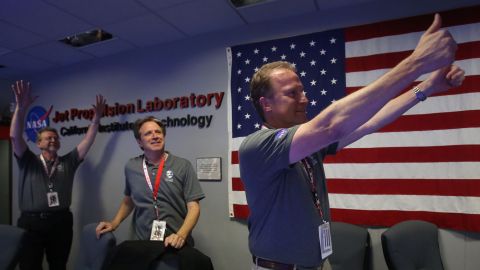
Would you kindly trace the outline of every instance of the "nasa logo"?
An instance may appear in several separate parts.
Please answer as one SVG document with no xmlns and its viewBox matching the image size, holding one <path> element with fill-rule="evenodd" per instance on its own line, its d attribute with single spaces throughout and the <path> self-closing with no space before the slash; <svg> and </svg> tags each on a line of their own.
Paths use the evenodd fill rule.
<svg viewBox="0 0 480 270">
<path fill-rule="evenodd" d="M 27 135 L 28 140 L 33 141 L 31 142 L 36 142 L 37 134 L 39 130 L 48 126 L 49 126 L 49 115 L 52 110 L 53 106 L 50 106 L 49 110 L 47 112 L 43 107 L 39 106 L 34 106 L 36 107 L 31 108 L 26 117 L 25 132 Z"/>
</svg>

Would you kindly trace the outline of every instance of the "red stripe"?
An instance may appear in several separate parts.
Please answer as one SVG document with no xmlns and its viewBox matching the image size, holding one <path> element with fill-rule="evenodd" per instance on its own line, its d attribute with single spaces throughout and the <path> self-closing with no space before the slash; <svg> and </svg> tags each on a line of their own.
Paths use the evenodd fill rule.
<svg viewBox="0 0 480 270">
<path fill-rule="evenodd" d="M 0 139 L 3 140 L 8 140 L 10 139 L 9 132 L 10 132 L 9 127 L 0 126 Z"/>
<path fill-rule="evenodd" d="M 442 93 L 434 95 L 435 96 L 444 96 L 460 94 L 469 93 L 476 93 L 480 92 L 480 75 L 472 75 L 470 76 L 466 76 L 464 81 L 460 87 L 458 87 L 454 88 Z M 346 93 L 347 95 L 359 90 L 364 86 L 356 86 L 354 87 L 347 87 L 346 89 Z M 403 91 L 407 91 L 414 87 L 413 86 L 419 84 L 417 83 L 413 83 Z"/>
<path fill-rule="evenodd" d="M 244 185 L 240 178 L 234 177 L 232 177 L 232 190 L 235 191 L 244 191 L 245 189 L 244 190 Z"/>
<path fill-rule="evenodd" d="M 231 154 L 231 163 L 234 164 L 239 164 L 239 160 L 238 151 L 232 151 Z"/>
<path fill-rule="evenodd" d="M 346 148 L 334 155 L 330 155 L 325 159 L 325 163 L 381 163 L 416 162 L 461 162 L 480 161 L 480 145 L 450 145 L 446 146 L 418 147 L 390 147 L 368 148 Z"/>
<path fill-rule="evenodd" d="M 434 113 L 423 115 L 406 115 L 402 116 L 390 124 L 378 131 L 379 132 L 391 132 L 414 131 L 422 131 L 435 130 L 452 129 L 476 127 L 480 127 L 480 110 L 475 110 L 471 111 L 466 111 L 442 113 Z"/>
<path fill-rule="evenodd" d="M 345 41 L 353 41 L 366 39 L 391 35 L 406 34 L 404 33 L 424 31 L 430 26 L 433 21 L 433 14 L 426 15 L 418 16 L 404 19 L 400 19 L 352 27 L 345 29 Z M 480 6 L 475 6 L 459 9 L 439 13 L 442 15 L 442 26 L 445 27 L 464 24 L 474 23 L 480 21 Z"/>
<path fill-rule="evenodd" d="M 370 194 L 381 195 L 428 195 L 451 196 L 480 196 L 480 179 L 471 179 L 467 180 L 461 179 L 433 179 L 362 179 L 358 180 L 350 179 L 340 179 L 329 179 L 327 182 L 328 191 L 332 194 L 361 194 L 366 195 Z"/>
<path fill-rule="evenodd" d="M 456 213 L 441 213 L 418 211 L 378 211 L 360 210 L 338 209 L 331 209 L 332 219 L 334 221 L 344 222 L 361 225 L 366 224 L 376 226 L 382 226 L 389 227 L 397 223 L 407 220 L 423 220 L 431 222 L 442 228 L 456 230 L 480 232 L 480 215 Z"/>
<path fill-rule="evenodd" d="M 233 204 L 233 209 L 234 215 L 233 217 L 241 219 L 247 219 L 249 215 L 250 212 L 248 207 L 247 205 Z"/>
<path fill-rule="evenodd" d="M 372 55 L 366 56 L 352 57 L 345 59 L 345 69 L 347 73 L 352 72 L 358 72 L 374 70 L 379 69 L 388 69 L 392 68 L 412 53 L 412 51 L 404 51 L 400 52 L 395 52 Z M 458 49 L 456 55 L 456 61 L 461 60 L 473 58 L 480 58 L 480 41 L 458 44 Z"/>
</svg>

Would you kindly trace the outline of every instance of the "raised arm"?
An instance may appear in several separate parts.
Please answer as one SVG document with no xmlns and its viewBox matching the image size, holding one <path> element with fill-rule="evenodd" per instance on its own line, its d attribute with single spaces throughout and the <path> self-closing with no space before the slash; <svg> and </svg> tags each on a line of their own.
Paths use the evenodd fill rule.
<svg viewBox="0 0 480 270">
<path fill-rule="evenodd" d="M 24 82 L 22 79 L 21 81 L 17 81 L 11 86 L 15 96 L 16 105 L 14 113 L 12 119 L 10 130 L 10 136 L 13 146 L 13 151 L 17 157 L 21 157 L 26 150 L 27 149 L 27 145 L 23 136 L 25 115 L 27 110 L 31 105 L 36 100 L 37 96 L 33 97 L 31 95 L 31 87 L 29 82 Z"/>
<path fill-rule="evenodd" d="M 107 221 L 103 221 L 98 224 L 96 228 L 96 233 L 97 239 L 100 238 L 100 235 L 107 232 L 114 231 L 127 216 L 131 213 L 134 208 L 134 204 L 130 196 L 125 196 L 116 215 L 113 220 L 109 222 Z"/>
<path fill-rule="evenodd" d="M 294 136 L 290 152 L 290 162 L 295 162 L 324 147 L 331 143 L 344 139 L 374 116 L 381 108 L 415 80 L 420 75 L 448 66 L 453 62 L 457 46 L 449 32 L 441 29 L 441 17 L 436 13 L 433 23 L 423 35 L 413 53 L 388 72 L 374 82 L 358 91 L 332 104 L 311 120 L 300 126 Z"/>
<path fill-rule="evenodd" d="M 199 218 L 200 214 L 200 205 L 198 201 L 192 201 L 187 203 L 187 214 L 183 223 L 179 230 L 175 233 L 170 235 L 165 239 L 164 243 L 166 247 L 171 246 L 178 249 L 182 247 L 185 243 L 185 240 L 191 232 L 196 224 Z"/>
<path fill-rule="evenodd" d="M 339 150 L 363 137 L 364 136 L 375 132 L 395 120 L 419 102 L 414 93 L 413 90 L 409 90 L 387 103 L 379 112 L 366 123 L 360 127 L 344 139 L 339 142 L 338 149 Z M 451 66 L 451 67 L 439 69 L 431 74 L 428 79 L 416 86 L 427 96 L 430 96 L 434 94 L 446 91 L 451 88 L 456 87 L 461 85 L 464 79 L 464 71 L 457 66 Z"/>
<path fill-rule="evenodd" d="M 106 101 L 102 95 L 96 95 L 96 103 L 93 107 L 95 112 L 94 116 L 85 136 L 84 137 L 77 147 L 79 158 L 83 159 L 86 155 L 93 143 L 97 134 L 100 121 L 100 119 L 103 115 L 104 110 Z"/>
</svg>

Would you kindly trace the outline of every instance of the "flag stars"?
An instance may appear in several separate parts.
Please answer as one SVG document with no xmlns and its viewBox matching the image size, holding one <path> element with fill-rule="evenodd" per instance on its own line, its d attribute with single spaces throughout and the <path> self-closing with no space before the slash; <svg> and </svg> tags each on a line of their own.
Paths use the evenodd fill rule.
<svg viewBox="0 0 480 270">
<path fill-rule="evenodd" d="M 250 82 L 250 78 L 248 77 L 246 77 L 245 80 L 246 83 Z"/>
<path fill-rule="evenodd" d="M 242 71 L 240 68 L 237 72 L 238 76 L 239 75 L 243 72 Z"/>
<path fill-rule="evenodd" d="M 323 68 L 320 72 L 321 75 L 326 75 L 327 71 L 324 69 Z"/>
<path fill-rule="evenodd" d="M 316 100 L 313 100 L 310 102 L 311 106 L 316 106 L 317 102 Z"/>
<path fill-rule="evenodd" d="M 240 53 L 239 51 L 236 55 L 238 56 L 236 57 L 241 57 L 242 55 L 241 51 Z"/>
<path fill-rule="evenodd" d="M 306 75 L 306 73 L 307 72 L 304 71 L 300 72 L 300 76 L 303 77 L 307 76 Z"/>
<path fill-rule="evenodd" d="M 249 101 L 250 100 L 250 96 L 248 95 L 246 95 L 245 98 L 246 101 Z"/>
<path fill-rule="evenodd" d="M 250 119 L 251 115 L 247 113 L 246 115 L 245 113 L 245 119 Z"/>
<path fill-rule="evenodd" d="M 315 60 L 312 60 L 310 63 L 311 66 L 315 66 L 316 62 Z"/>
<path fill-rule="evenodd" d="M 246 59 L 245 62 L 246 65 L 249 65 L 250 64 L 250 60 L 248 59 Z"/>
<path fill-rule="evenodd" d="M 241 129 L 242 125 L 241 124 L 237 124 L 237 129 Z"/>
<path fill-rule="evenodd" d="M 306 53 L 302 51 L 300 54 L 300 57 L 303 58 L 306 56 Z"/>
<path fill-rule="evenodd" d="M 307 91 L 306 93 L 303 89 L 302 93 L 306 98 L 307 95 Z"/>
<path fill-rule="evenodd" d="M 317 82 L 314 80 L 313 80 L 310 82 L 311 86 L 315 86 Z"/>
<path fill-rule="evenodd" d="M 241 111 L 242 110 L 242 106 L 240 104 L 237 108 L 238 111 Z"/>
<path fill-rule="evenodd" d="M 335 44 L 336 43 L 336 39 L 332 37 L 330 40 L 331 45 L 332 44 Z"/>
<path fill-rule="evenodd" d="M 320 55 L 326 55 L 326 51 L 327 50 L 324 49 L 320 50 Z"/>
<path fill-rule="evenodd" d="M 319 92 L 321 92 L 321 95 L 326 95 L 327 93 L 328 92 L 324 89 L 323 89 Z"/>
<path fill-rule="evenodd" d="M 297 45 L 293 43 L 291 44 L 290 45 L 290 49 L 293 50 L 294 50 L 296 46 Z"/>
<path fill-rule="evenodd" d="M 263 57 L 262 61 L 265 62 L 269 61 L 268 60 L 268 58 L 267 57 Z"/>
<path fill-rule="evenodd" d="M 257 66 L 254 70 L 254 73 L 258 72 L 259 68 Z"/>
<path fill-rule="evenodd" d="M 336 64 L 337 60 L 336 58 L 333 58 L 330 60 L 331 64 Z"/>
<path fill-rule="evenodd" d="M 337 81 L 334 77 L 331 81 L 331 84 L 334 85 L 338 82 Z"/>
<path fill-rule="evenodd" d="M 259 123 L 255 123 L 254 126 L 255 129 L 259 129 L 260 128 L 260 124 Z"/>
<path fill-rule="evenodd" d="M 282 60 L 285 60 L 287 57 L 284 53 L 281 57 Z"/>
<path fill-rule="evenodd" d="M 272 52 L 276 52 L 277 51 L 277 47 L 273 46 L 271 49 Z"/>
<path fill-rule="evenodd" d="M 237 91 L 239 94 L 242 90 L 242 88 L 240 87 L 239 88 L 238 86 Z"/>
<path fill-rule="evenodd" d="M 259 53 L 259 49 L 256 48 L 254 51 L 254 54 L 258 54 Z"/>
<path fill-rule="evenodd" d="M 316 42 L 312 40 L 313 41 L 309 41 L 311 42 L 309 43 L 311 47 L 314 47 L 316 43 Z"/>
</svg>

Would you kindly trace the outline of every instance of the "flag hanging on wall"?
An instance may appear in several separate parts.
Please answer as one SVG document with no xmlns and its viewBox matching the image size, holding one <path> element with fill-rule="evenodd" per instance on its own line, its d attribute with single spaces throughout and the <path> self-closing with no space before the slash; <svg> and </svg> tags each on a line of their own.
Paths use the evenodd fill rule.
<svg viewBox="0 0 480 270">
<path fill-rule="evenodd" d="M 375 133 L 365 137 L 325 160 L 325 167 L 333 220 L 368 226 L 390 226 L 403 220 L 420 219 L 432 222 L 443 228 L 480 232 L 480 15 L 480 6 L 441 12 L 443 24 L 452 34 L 458 44 L 455 64 L 465 70 L 466 78 L 462 86 L 431 97 L 414 107 L 394 122 Z M 266 63 L 281 60 L 293 63 L 296 67 L 305 89 L 305 93 L 309 101 L 307 114 L 310 119 L 331 103 L 369 84 L 393 67 L 412 52 L 421 36 L 433 20 L 433 14 L 305 35 L 231 47 L 227 49 L 230 79 L 229 118 L 230 153 L 229 168 L 229 205 L 230 217 L 243 219 L 248 217 L 249 211 L 238 167 L 238 149 L 244 137 L 261 128 L 262 123 L 252 106 L 249 95 L 249 82 L 256 70 Z M 412 86 L 425 79 L 427 75 L 419 78 Z"/>
</svg>

